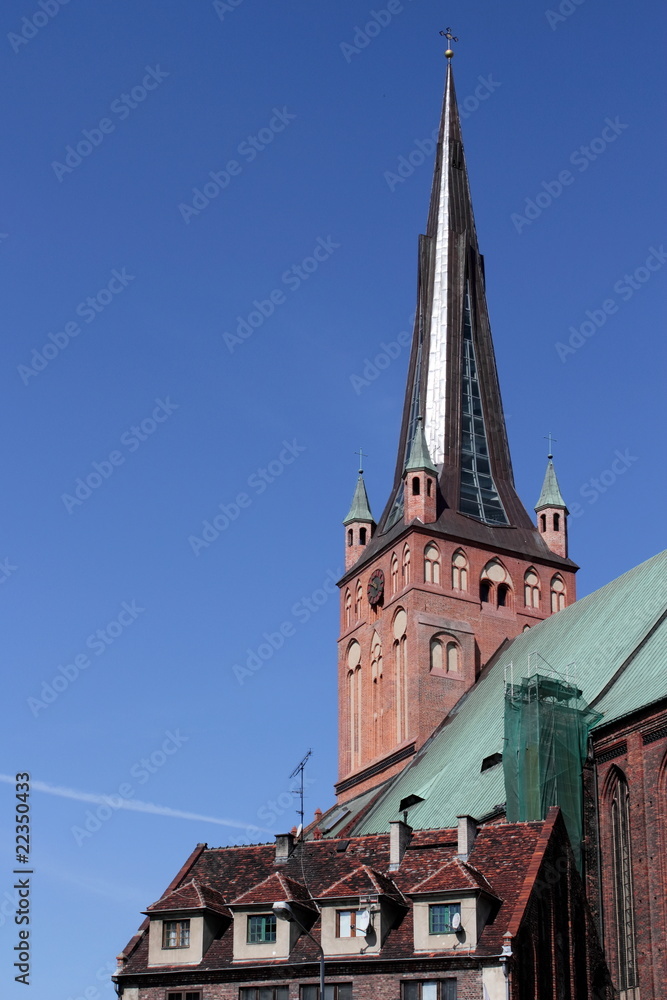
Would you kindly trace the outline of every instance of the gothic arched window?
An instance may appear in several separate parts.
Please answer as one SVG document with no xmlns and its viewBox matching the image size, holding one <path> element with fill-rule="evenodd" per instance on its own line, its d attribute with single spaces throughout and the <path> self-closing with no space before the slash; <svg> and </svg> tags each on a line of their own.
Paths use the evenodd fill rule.
<svg viewBox="0 0 667 1000">
<path fill-rule="evenodd" d="M 535 608 L 539 608 L 540 604 L 540 585 L 539 578 L 534 568 L 531 567 L 525 574 L 524 579 L 524 602 L 526 607 Z"/>
<path fill-rule="evenodd" d="M 371 648 L 372 714 L 374 754 L 378 755 L 382 751 L 384 738 L 383 725 L 383 713 L 384 703 L 382 687 L 383 679 L 383 662 L 381 641 L 376 631 L 372 636 Z"/>
<path fill-rule="evenodd" d="M 352 546 L 353 544 L 353 529 L 349 528 L 347 534 L 347 542 L 348 546 Z"/>
<path fill-rule="evenodd" d="M 345 596 L 345 606 L 344 619 L 346 627 L 350 627 L 351 623 L 352 613 L 352 597 L 351 592 L 347 588 Z"/>
<path fill-rule="evenodd" d="M 442 671 L 444 668 L 444 663 L 443 646 L 441 640 L 434 636 L 430 641 L 430 669 Z"/>
<path fill-rule="evenodd" d="M 398 559 L 395 552 L 392 555 L 390 567 L 391 585 L 391 591 L 392 595 L 396 594 L 399 588 L 398 584 L 399 568 Z"/>
<path fill-rule="evenodd" d="M 409 585 L 410 579 L 410 548 L 406 545 L 403 550 L 402 569 L 402 582 L 403 586 Z"/>
<path fill-rule="evenodd" d="M 426 583 L 440 584 L 440 553 L 436 543 L 429 543 L 426 547 L 424 553 L 424 579 Z"/>
<path fill-rule="evenodd" d="M 611 820 L 614 905 L 617 947 L 617 969 L 616 984 L 624 997 L 626 990 L 633 990 L 638 984 L 635 933 L 635 923 L 629 797 L 628 786 L 624 775 L 617 769 L 616 780 L 611 797 Z M 635 996 L 633 992 L 626 995 Z"/>
<path fill-rule="evenodd" d="M 452 560 L 452 588 L 456 590 L 467 591 L 468 587 L 468 560 L 463 550 L 459 548 L 454 554 Z"/>
<path fill-rule="evenodd" d="M 556 574 L 552 579 L 550 588 L 551 596 L 551 609 L 552 613 L 562 610 L 565 606 L 566 602 L 566 588 L 563 579 L 560 574 Z"/>
<path fill-rule="evenodd" d="M 459 667 L 459 648 L 456 642 L 448 641 L 446 648 L 446 668 L 448 672 L 453 671 L 458 671 Z"/>
<path fill-rule="evenodd" d="M 355 596 L 355 619 L 358 620 L 362 617 L 363 600 L 363 589 L 360 581 L 358 581 L 357 584 Z"/>
<path fill-rule="evenodd" d="M 487 563 L 482 572 L 480 580 L 480 600 L 484 603 L 492 603 L 499 607 L 511 606 L 512 582 L 506 569 L 499 559 L 495 558 Z"/>
<path fill-rule="evenodd" d="M 399 609 L 394 617 L 393 626 L 394 641 L 393 646 L 394 651 L 396 731 L 397 742 L 403 742 L 408 736 L 408 675 L 407 652 L 407 615 L 403 609 Z"/>
<path fill-rule="evenodd" d="M 359 764 L 361 756 L 362 712 L 361 663 L 361 647 L 356 640 L 349 644 L 347 656 L 348 676 L 348 703 L 350 762 L 351 769 Z"/>
</svg>

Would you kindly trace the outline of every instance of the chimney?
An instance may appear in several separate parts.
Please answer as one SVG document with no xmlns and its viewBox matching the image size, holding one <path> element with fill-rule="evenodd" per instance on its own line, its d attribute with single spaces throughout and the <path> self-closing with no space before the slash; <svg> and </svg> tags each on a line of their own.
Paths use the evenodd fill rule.
<svg viewBox="0 0 667 1000">
<path fill-rule="evenodd" d="M 461 861 L 467 861 L 468 857 L 471 852 L 477 833 L 477 821 L 472 817 L 467 815 L 457 816 L 458 824 L 458 855 Z"/>
<path fill-rule="evenodd" d="M 403 857 L 411 839 L 412 832 L 412 828 L 402 820 L 390 821 L 390 859 L 389 870 L 394 871 L 399 868 Z"/>
<path fill-rule="evenodd" d="M 295 838 L 293 833 L 276 834 L 275 853 L 275 864 L 280 865 L 285 864 L 290 856 L 294 848 L 294 842 Z"/>
</svg>

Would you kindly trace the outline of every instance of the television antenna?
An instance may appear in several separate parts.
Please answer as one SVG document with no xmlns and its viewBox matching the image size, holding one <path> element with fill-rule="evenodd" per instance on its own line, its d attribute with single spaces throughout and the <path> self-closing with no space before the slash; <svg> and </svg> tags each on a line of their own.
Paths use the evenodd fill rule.
<svg viewBox="0 0 667 1000">
<path fill-rule="evenodd" d="M 298 810 L 301 820 L 299 831 L 302 834 L 304 823 L 304 772 L 306 764 L 313 752 L 310 748 L 300 762 L 290 775 L 290 779 L 294 778 L 298 776 L 299 780 L 300 809 Z"/>
</svg>

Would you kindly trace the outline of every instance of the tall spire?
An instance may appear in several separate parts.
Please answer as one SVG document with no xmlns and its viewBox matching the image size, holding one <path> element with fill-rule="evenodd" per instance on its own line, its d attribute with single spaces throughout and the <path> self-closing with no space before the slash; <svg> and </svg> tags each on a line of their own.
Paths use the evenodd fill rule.
<svg viewBox="0 0 667 1000">
<path fill-rule="evenodd" d="M 418 303 L 394 485 L 391 498 L 381 520 L 378 534 L 384 533 L 399 521 L 403 507 L 402 475 L 415 437 L 420 413 L 424 415 L 424 434 L 430 457 L 437 468 L 445 518 L 461 514 L 489 526 L 535 529 L 515 490 L 486 301 L 483 259 L 479 251 L 451 62 L 451 50 L 447 50 L 448 62 L 438 144 L 426 234 L 419 239 Z"/>
<path fill-rule="evenodd" d="M 375 524 L 370 508 L 362 470 L 360 469 L 350 509 L 343 522 L 345 526 L 353 522 L 367 522 Z"/>
</svg>

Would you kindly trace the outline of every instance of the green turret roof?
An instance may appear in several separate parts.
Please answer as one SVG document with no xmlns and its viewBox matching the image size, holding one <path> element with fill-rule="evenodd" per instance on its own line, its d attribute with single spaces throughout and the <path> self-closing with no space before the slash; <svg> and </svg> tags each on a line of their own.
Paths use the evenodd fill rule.
<svg viewBox="0 0 667 1000">
<path fill-rule="evenodd" d="M 374 524 L 376 523 L 371 513 L 363 476 L 362 470 L 360 470 L 350 509 L 346 517 L 343 522 L 344 525 L 358 521 L 366 521 Z"/>
<path fill-rule="evenodd" d="M 417 425 L 404 472 L 420 470 L 425 470 L 431 472 L 436 475 L 437 471 L 431 459 L 425 436 L 423 425 L 423 421 L 420 415 L 417 422 Z"/>
<path fill-rule="evenodd" d="M 551 455 L 550 454 L 540 496 L 535 508 L 538 512 L 542 509 L 548 507 L 563 507 L 567 512 L 567 507 L 560 491 Z"/>
</svg>

